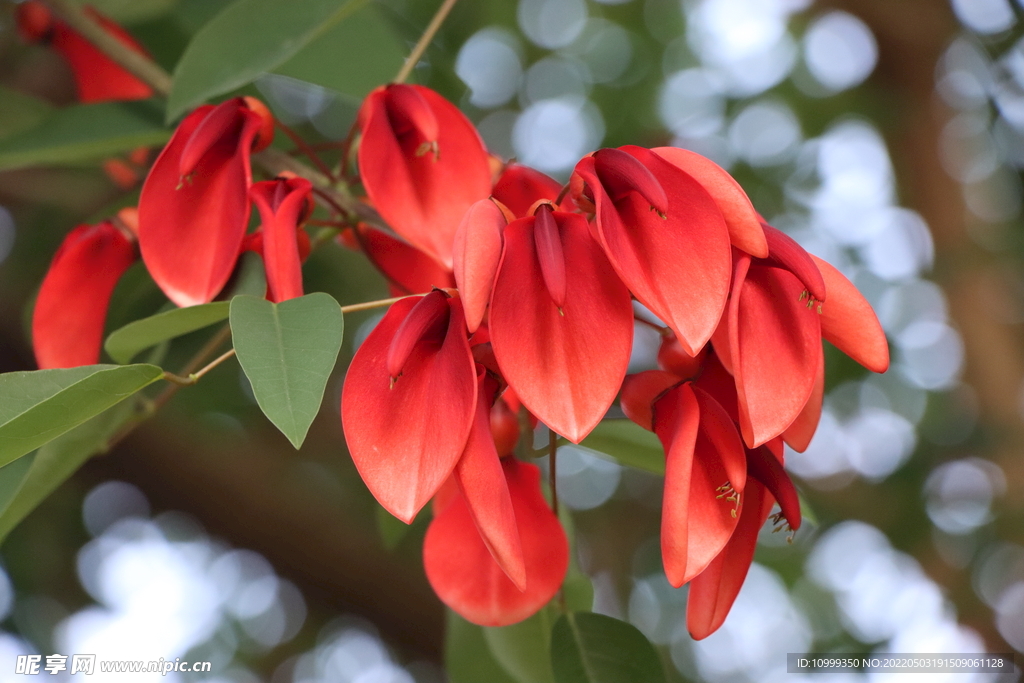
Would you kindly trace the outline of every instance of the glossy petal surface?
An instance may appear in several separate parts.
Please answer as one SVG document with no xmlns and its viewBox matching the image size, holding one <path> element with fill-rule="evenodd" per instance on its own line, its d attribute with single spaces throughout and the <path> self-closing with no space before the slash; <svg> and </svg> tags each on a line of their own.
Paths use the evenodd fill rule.
<svg viewBox="0 0 1024 683">
<path fill-rule="evenodd" d="M 885 372 L 889 365 L 889 352 L 885 334 L 870 304 L 849 280 L 832 265 L 812 255 L 826 283 L 829 298 L 821 306 L 821 329 L 823 337 L 860 364 L 874 372 Z"/>
<path fill-rule="evenodd" d="M 473 203 L 462 219 L 454 241 L 454 275 L 465 309 L 468 328 L 471 333 L 476 331 L 483 321 L 501 256 L 502 244 L 502 231 L 506 224 L 505 215 L 489 198 Z"/>
</svg>

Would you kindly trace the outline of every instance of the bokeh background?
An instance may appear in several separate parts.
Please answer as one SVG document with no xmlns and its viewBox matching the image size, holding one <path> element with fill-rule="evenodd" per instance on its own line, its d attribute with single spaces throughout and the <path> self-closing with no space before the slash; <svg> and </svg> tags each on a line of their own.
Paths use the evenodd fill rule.
<svg viewBox="0 0 1024 683">
<path fill-rule="evenodd" d="M 807 453 L 786 455 L 810 519 L 791 541 L 766 529 L 745 586 L 724 628 L 703 642 L 692 642 L 685 630 L 686 589 L 673 590 L 663 577 L 657 545 L 660 480 L 578 448 L 563 447 L 558 470 L 560 498 L 573 511 L 579 563 L 595 585 L 595 610 L 631 621 L 659 647 L 671 681 L 810 681 L 785 671 L 786 652 L 1024 652 L 1024 225 L 1021 218 L 1024 152 L 1024 2 L 1005 0 L 467 0 L 457 5 L 414 76 L 455 101 L 475 121 L 490 149 L 565 180 L 577 158 L 601 146 L 671 144 L 699 151 L 733 172 L 767 220 L 843 270 L 872 302 L 890 339 L 893 365 L 886 375 L 870 376 L 829 346 L 826 401 L 820 429 Z M 350 318 L 342 357 L 308 441 L 299 453 L 262 417 L 236 362 L 222 366 L 111 450 L 94 458 L 17 527 L 0 547 L 0 681 L 13 680 L 15 654 L 97 652 L 106 658 L 211 660 L 212 676 L 170 675 L 162 680 L 436 683 L 445 680 L 445 613 L 425 582 L 419 558 L 424 519 L 408 529 L 382 515 L 347 458 L 337 413 L 341 382 L 351 353 L 375 319 L 365 314 Z M 26 323 L 32 297 L 56 246 L 75 223 L 96 220 L 138 195 L 117 188 L 95 162 L 0 171 L 0 371 L 33 369 Z M 280 117 L 316 143 L 346 136 L 358 101 L 350 95 L 389 78 L 436 8 L 424 0 L 382 0 L 371 5 L 376 31 L 325 37 L 254 86 Z M 0 3 L 0 142 L 27 127 L 4 103 L 63 106 L 74 100 L 70 71 L 52 52 L 17 39 L 10 0 Z M 228 0 L 98 0 L 92 4 L 125 24 L 169 70 L 195 31 Z M 325 290 L 345 304 L 381 297 L 386 285 L 358 254 L 334 246 L 316 252 L 306 267 L 307 291 Z M 157 310 L 165 301 L 138 266 L 117 290 L 110 329 Z M 652 367 L 658 336 L 639 327 L 632 370 Z M 200 332 L 171 347 L 164 367 L 179 367 L 204 340 Z M 1019 680 L 1011 675 L 950 675 L 948 681 Z M 454 662 L 453 681 L 475 683 L 464 663 Z M 826 680 L 868 680 L 854 673 Z"/>
</svg>

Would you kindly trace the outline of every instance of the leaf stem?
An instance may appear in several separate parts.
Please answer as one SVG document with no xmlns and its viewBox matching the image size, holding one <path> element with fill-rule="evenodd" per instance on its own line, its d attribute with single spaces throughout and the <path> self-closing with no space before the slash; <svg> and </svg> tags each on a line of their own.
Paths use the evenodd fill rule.
<svg viewBox="0 0 1024 683">
<path fill-rule="evenodd" d="M 146 56 L 128 46 L 105 29 L 79 6 L 70 0 L 44 0 L 45 4 L 63 21 L 120 66 L 147 84 L 157 93 L 165 97 L 170 93 L 172 85 L 172 77 L 161 67 Z"/>
<path fill-rule="evenodd" d="M 444 0 L 404 63 L 393 82 L 399 84 L 405 81 L 421 58 L 427 47 L 440 28 L 456 1 L 457 0 Z"/>
<path fill-rule="evenodd" d="M 279 129 L 295 144 L 299 151 L 309 159 L 319 171 L 323 174 L 333 183 L 337 180 L 327 165 L 322 161 L 314 150 L 292 129 L 276 118 L 274 122 Z"/>
<path fill-rule="evenodd" d="M 408 297 L 409 296 L 401 296 L 392 298 L 341 306 L 341 310 L 343 314 L 373 309 L 390 305 Z"/>
<path fill-rule="evenodd" d="M 549 460 L 550 482 L 552 497 L 552 511 L 557 518 L 559 511 L 559 507 L 557 491 L 557 459 L 558 435 L 549 426 Z"/>
</svg>

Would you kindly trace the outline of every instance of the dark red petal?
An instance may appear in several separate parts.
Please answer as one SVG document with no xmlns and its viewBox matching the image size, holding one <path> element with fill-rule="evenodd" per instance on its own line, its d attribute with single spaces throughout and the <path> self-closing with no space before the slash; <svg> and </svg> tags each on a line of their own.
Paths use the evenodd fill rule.
<svg viewBox="0 0 1024 683">
<path fill-rule="evenodd" d="M 539 200 L 545 199 L 554 202 L 558 197 L 561 191 L 561 186 L 557 181 L 542 173 L 524 165 L 514 164 L 509 164 L 504 170 L 492 190 L 492 196 L 510 209 L 516 218 L 526 217 L 530 208 Z"/>
<path fill-rule="evenodd" d="M 627 418 L 648 430 L 653 432 L 653 405 L 656 399 L 673 386 L 680 382 L 680 378 L 671 373 L 660 370 L 651 370 L 625 376 L 620 392 L 620 405 Z"/>
<path fill-rule="evenodd" d="M 799 529 L 801 522 L 801 512 L 799 498 L 791 479 L 783 468 L 782 464 L 766 446 L 762 446 L 756 449 L 746 450 L 746 457 L 750 476 L 765 486 L 779 504 L 783 514 L 793 530 Z"/>
<path fill-rule="evenodd" d="M 484 318 L 501 256 L 502 234 L 506 221 L 504 214 L 490 199 L 484 199 L 473 204 L 465 214 L 455 235 L 453 254 L 454 275 L 465 309 L 468 328 L 471 333 L 478 329 Z"/>
<path fill-rule="evenodd" d="M 401 323 L 423 297 L 411 297 L 395 303 L 357 351 L 348 370 L 343 390 L 341 413 L 346 440 L 354 463 L 367 486 L 384 508 L 408 524 L 449 475 L 463 452 L 471 428 L 476 406 L 476 375 L 466 336 L 461 305 L 456 298 L 448 300 L 451 311 L 446 337 L 440 348 L 430 344 L 418 344 L 404 365 L 401 379 L 393 383 L 387 365 L 389 349 Z"/>
<path fill-rule="evenodd" d="M 790 447 L 799 452 L 805 451 L 811 441 L 820 421 L 824 392 L 824 357 L 820 356 L 819 365 L 815 373 L 814 387 L 811 395 L 801 412 L 794 421 L 783 433 L 784 440 Z"/>
<path fill-rule="evenodd" d="M 490 195 L 491 173 L 487 154 L 475 128 L 457 108 L 435 92 L 421 86 L 403 86 L 413 90 L 418 99 L 425 101 L 438 125 L 436 138 L 425 137 L 430 133 L 425 114 L 416 107 L 408 107 L 412 99 L 388 97 L 389 90 L 380 89 L 369 95 L 363 105 L 360 115 L 363 127 L 358 153 L 360 176 L 369 198 L 387 223 L 403 238 L 450 270 L 454 237 L 464 213 L 473 203 Z M 436 152 L 423 147 L 436 141 Z"/>
<path fill-rule="evenodd" d="M 708 393 L 719 403 L 734 422 L 739 422 L 739 415 L 735 382 L 733 377 L 726 369 L 720 360 L 717 346 L 713 352 L 706 355 L 703 369 L 699 378 L 695 381 L 695 385 Z"/>
<path fill-rule="evenodd" d="M 427 292 L 434 288 L 444 289 L 457 286 L 451 270 L 444 268 L 422 251 L 382 231 L 361 224 L 356 227 L 358 243 L 366 255 L 377 269 L 395 286 L 401 290 L 401 294 L 418 294 Z"/>
<path fill-rule="evenodd" d="M 424 568 L 431 586 L 446 605 L 471 622 L 484 626 L 502 626 L 518 622 L 532 615 L 551 600 L 561 585 L 568 567 L 568 542 L 560 524 L 545 502 L 540 489 L 540 474 L 537 466 L 506 457 L 502 462 L 521 542 L 526 571 L 526 590 L 520 591 L 498 566 L 479 535 L 464 497 L 457 495 L 431 522 L 424 541 Z"/>
<path fill-rule="evenodd" d="M 648 200 L 631 191 L 615 203 L 605 191 L 590 159 L 583 159 L 575 170 L 594 192 L 597 231 L 605 251 L 619 275 L 635 296 L 676 333 L 684 350 L 692 356 L 708 341 L 723 312 L 729 287 L 731 256 L 728 231 L 721 213 L 711 196 L 691 177 L 649 150 L 626 146 L 627 151 L 641 160 L 668 195 L 667 218 L 662 218 L 651 210 Z"/>
<path fill-rule="evenodd" d="M 505 229 L 505 245 L 491 300 L 489 327 L 494 352 L 505 379 L 530 411 L 551 428 L 577 444 L 601 421 L 615 397 L 627 369 L 633 334 L 633 314 L 629 294 L 590 235 L 585 219 L 580 215 L 556 212 L 568 277 L 564 309 L 558 309 L 545 286 L 536 253 L 533 217 L 515 220 Z"/>
<path fill-rule="evenodd" d="M 397 135 L 415 131 L 427 142 L 436 142 L 439 135 L 439 126 L 437 118 L 427 102 L 415 86 L 399 84 L 393 84 L 386 87 L 387 105 L 388 112 L 392 127 Z"/>
<path fill-rule="evenodd" d="M 536 210 L 534 226 L 534 241 L 542 277 L 549 294 L 558 309 L 563 309 L 566 295 L 566 265 L 558 229 L 549 206 L 541 206 Z"/>
<path fill-rule="evenodd" d="M 668 331 L 662 338 L 657 357 L 659 367 L 676 375 L 681 379 L 689 379 L 697 377 L 701 371 L 706 353 L 707 347 L 702 347 L 700 351 L 694 356 L 689 355 L 682 347 L 674 333 Z"/>
<path fill-rule="evenodd" d="M 724 622 L 741 588 L 753 560 L 758 534 L 768 516 L 774 502 L 763 486 L 753 481 L 746 487 L 740 512 L 740 519 L 732 536 L 726 546 L 702 572 L 691 581 L 687 604 L 687 629 L 694 639 L 701 640 L 716 631 Z"/>
<path fill-rule="evenodd" d="M 869 370 L 879 373 L 885 372 L 889 365 L 889 352 L 885 334 L 870 304 L 849 280 L 829 263 L 816 257 L 812 256 L 823 277 L 829 292 L 829 300 L 821 305 L 821 324 L 822 336 L 846 354 Z"/>
<path fill-rule="evenodd" d="M 187 142 L 183 147 L 178 161 L 179 165 L 179 177 L 183 179 L 192 174 L 205 155 L 215 146 L 234 136 L 239 125 L 239 102 L 235 100 L 226 100 L 212 109 L 198 124 L 189 136 Z"/>
<path fill-rule="evenodd" d="M 301 265 L 302 261 L 299 243 L 302 230 L 299 225 L 312 191 L 312 184 L 304 178 L 290 178 L 256 183 L 251 189 L 250 194 L 261 216 L 263 237 L 262 252 L 266 268 L 266 276 L 271 301 L 278 302 L 302 296 L 303 288 Z"/>
<path fill-rule="evenodd" d="M 796 277 L 782 269 L 752 264 L 738 296 L 738 304 L 730 309 L 730 334 L 735 338 L 731 354 L 738 395 L 741 431 L 747 446 L 753 448 L 783 433 L 796 419 L 810 398 L 822 349 L 820 338 L 819 315 L 800 297 L 805 287 Z"/>
<path fill-rule="evenodd" d="M 659 179 L 643 163 L 623 149 L 608 148 L 600 150 L 593 155 L 595 163 L 594 168 L 604 190 L 613 202 L 617 202 L 634 193 L 639 195 L 651 210 L 663 215 L 669 211 L 669 199 Z"/>
<path fill-rule="evenodd" d="M 94 364 L 99 360 L 104 324 L 110 297 L 120 277 L 136 259 L 135 247 L 131 241 L 109 221 L 93 226 L 79 226 L 67 235 L 57 252 L 44 279 L 34 308 L 32 328 L 34 350 L 40 369 L 71 367 Z"/>
<path fill-rule="evenodd" d="M 464 451 L 454 470 L 455 476 L 483 542 L 498 565 L 519 590 L 526 589 L 526 571 L 520 539 L 509 491 L 491 432 L 491 407 L 498 384 L 482 367 L 478 365 L 478 390 L 477 405 L 473 426 Z"/>
<path fill-rule="evenodd" d="M 386 362 L 389 376 L 394 380 L 403 374 L 403 370 L 417 347 L 423 345 L 433 348 L 439 347 L 445 339 L 450 323 L 450 309 L 447 295 L 438 289 L 420 298 L 398 327 L 389 345 Z"/>
<path fill-rule="evenodd" d="M 52 44 L 68 62 L 72 70 L 81 102 L 88 103 L 117 100 L 133 100 L 149 98 L 154 94 L 151 88 L 108 57 L 79 34 L 59 20 L 54 25 Z M 120 26 L 88 7 L 83 10 L 110 34 L 132 50 L 148 57 L 148 53 Z"/>
<path fill-rule="evenodd" d="M 183 121 L 156 161 L 143 186 L 139 203 L 139 239 L 142 256 L 153 279 L 173 302 L 182 307 L 211 301 L 221 290 L 231 275 L 242 245 L 249 219 L 250 205 L 248 193 L 251 182 L 249 159 L 252 142 L 261 125 L 260 117 L 240 104 L 235 110 L 235 126 L 212 146 L 197 164 L 188 180 L 183 181 L 179 172 L 181 155 L 195 131 L 214 107 L 200 107 Z"/>
<path fill-rule="evenodd" d="M 722 212 L 728 228 L 732 245 L 755 257 L 764 258 L 768 256 L 769 250 L 761 224 L 760 217 L 753 207 L 745 192 L 739 184 L 729 173 L 709 159 L 691 151 L 672 147 L 659 147 L 652 150 L 674 165 L 695 178 L 714 199 Z"/>
<path fill-rule="evenodd" d="M 747 479 L 747 460 L 742 442 L 735 423 L 726 410 L 712 395 L 695 384 L 693 389 L 701 411 L 701 421 L 700 425 L 701 435 L 707 438 L 708 444 L 722 463 L 728 481 L 735 490 L 740 492 L 744 490 Z"/>
<path fill-rule="evenodd" d="M 768 242 L 770 255 L 767 263 L 772 263 L 787 270 L 798 278 L 816 301 L 821 302 L 826 301 L 827 289 L 823 277 L 810 254 L 803 249 L 798 243 L 786 234 L 767 224 L 763 224 L 764 234 Z"/>
</svg>

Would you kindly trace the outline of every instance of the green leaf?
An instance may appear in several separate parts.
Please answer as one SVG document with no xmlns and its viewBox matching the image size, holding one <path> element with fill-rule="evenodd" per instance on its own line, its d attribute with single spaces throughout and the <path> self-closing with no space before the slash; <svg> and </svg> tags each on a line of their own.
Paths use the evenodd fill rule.
<svg viewBox="0 0 1024 683">
<path fill-rule="evenodd" d="M 408 48 L 398 37 L 375 5 L 368 3 L 343 21 L 337 24 L 310 43 L 287 62 L 274 69 L 275 73 L 313 83 L 352 97 L 356 104 L 374 88 L 390 81 L 402 65 Z"/>
<path fill-rule="evenodd" d="M 153 365 L 137 364 L 125 366 L 97 365 L 72 368 L 8 373 L 0 376 L 0 467 L 7 464 L 65 433 L 106 410 L 159 379 L 163 373 L 162 369 Z"/>
<path fill-rule="evenodd" d="M 494 658 L 490 653 L 484 633 L 484 628 L 465 620 L 451 610 L 447 610 L 447 623 L 445 641 L 445 665 L 450 683 L 517 683 Z"/>
<path fill-rule="evenodd" d="M 276 304 L 256 297 L 238 296 L 232 299 L 230 307 L 230 322 L 234 346 L 240 364 L 249 380 L 258 403 L 266 416 L 280 429 L 296 448 L 300 447 L 320 407 L 327 381 L 334 367 L 342 344 L 344 323 L 339 304 L 328 294 L 315 293 Z"/>
<path fill-rule="evenodd" d="M 105 448 L 108 440 L 132 415 L 133 407 L 129 401 L 111 408 L 45 445 L 33 453 L 0 468 L 0 542 L 4 539 L 13 528 L 61 484 L 65 481 L 93 454 Z"/>
<path fill-rule="evenodd" d="M 664 683 L 664 672 L 655 648 L 640 631 L 628 623 L 600 614 L 570 612 L 559 618 L 552 631 L 551 644 L 551 661 L 556 683 Z"/>
<path fill-rule="evenodd" d="M 570 567 L 563 584 L 562 588 L 567 608 L 577 612 L 588 612 L 593 609 L 594 595 L 594 589 L 590 578 L 574 567 Z"/>
<path fill-rule="evenodd" d="M 395 517 L 381 506 L 377 505 L 375 511 L 378 532 L 386 549 L 393 551 L 400 543 L 410 531 L 411 527 Z"/>
<path fill-rule="evenodd" d="M 14 136 L 0 140 L 0 170 L 47 164 L 62 165 L 108 157 L 140 147 L 162 145 L 169 137 L 169 131 L 164 128 L 159 111 L 151 101 L 134 102 L 112 102 L 72 106 L 58 110 L 43 118 L 37 125 Z"/>
<path fill-rule="evenodd" d="M 246 295 L 264 298 L 267 291 L 267 285 L 264 266 L 261 256 L 248 250 L 240 256 L 238 265 L 229 285 L 230 298 L 239 295 Z"/>
<path fill-rule="evenodd" d="M 626 419 L 606 419 L 600 423 L 581 444 L 597 453 L 613 459 L 624 465 L 662 475 L 665 471 L 665 462 L 664 453 L 659 440 L 653 433 Z"/>
<path fill-rule="evenodd" d="M 484 628 L 484 635 L 492 655 L 518 683 L 554 683 L 549 655 L 553 617 L 552 609 L 549 604 L 529 618 L 516 624 L 502 627 Z"/>
<path fill-rule="evenodd" d="M 118 363 L 125 364 L 141 351 L 173 338 L 178 337 L 203 328 L 228 318 L 229 302 L 214 302 L 189 307 L 170 310 L 130 323 L 110 334 L 105 343 L 106 352 Z"/>
<path fill-rule="evenodd" d="M 229 92 L 249 83 L 261 74 L 280 66 L 305 46 L 362 7 L 366 0 L 304 0 L 300 2 L 283 2 L 279 0 L 236 0 L 208 23 L 194 36 L 175 68 L 173 86 L 167 102 L 167 122 L 172 121 L 184 112 L 215 96 Z"/>
<path fill-rule="evenodd" d="M 38 125 L 39 122 L 53 111 L 53 107 L 47 102 L 27 94 L 1 86 L 0 87 L 0 139 L 5 138 Z"/>
</svg>

